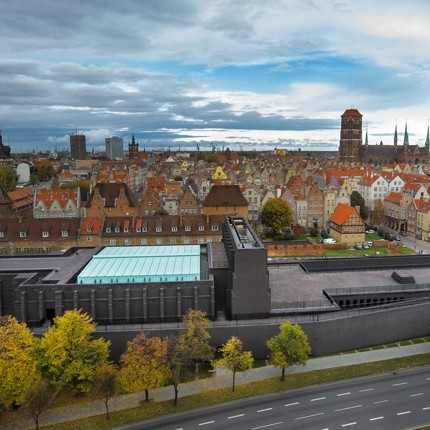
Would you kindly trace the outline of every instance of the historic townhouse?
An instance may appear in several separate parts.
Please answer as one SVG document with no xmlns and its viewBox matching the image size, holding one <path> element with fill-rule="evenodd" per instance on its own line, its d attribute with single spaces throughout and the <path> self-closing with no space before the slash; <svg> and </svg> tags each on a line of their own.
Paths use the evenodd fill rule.
<svg viewBox="0 0 430 430">
<path fill-rule="evenodd" d="M 209 215 L 236 215 L 241 216 L 246 219 L 248 219 L 248 202 L 243 195 L 238 185 L 213 185 L 203 203 L 203 213 Z"/>
<path fill-rule="evenodd" d="M 365 239 L 365 224 L 356 209 L 347 204 L 339 203 L 336 208 L 330 219 L 330 234 L 337 242 L 349 244 L 349 245 L 354 244 L 363 243 Z"/>
<path fill-rule="evenodd" d="M 73 189 L 44 189 L 46 188 L 37 189 L 34 198 L 33 218 L 79 218 L 81 215 L 81 207 L 80 188 L 77 187 Z"/>
<path fill-rule="evenodd" d="M 389 184 L 387 180 L 382 176 L 371 172 L 367 172 L 361 179 L 358 183 L 357 190 L 361 195 L 364 199 L 367 206 L 372 210 L 374 209 L 375 200 L 379 199 L 383 200 L 389 191 Z"/>
<path fill-rule="evenodd" d="M 315 225 L 319 228 L 324 228 L 324 196 L 322 191 L 317 184 L 313 184 L 309 190 L 306 196 L 307 206 L 307 227 L 312 227 Z"/>
<path fill-rule="evenodd" d="M 139 215 L 152 215 L 159 214 L 167 209 L 163 206 L 163 202 L 156 191 L 147 191 L 142 197 L 139 206 Z"/>
<path fill-rule="evenodd" d="M 192 192 L 191 188 L 187 188 L 180 197 L 178 209 L 178 214 L 183 215 L 200 214 L 201 210 L 200 205 L 195 194 Z"/>
<path fill-rule="evenodd" d="M 398 231 L 407 231 L 407 227 L 406 223 L 407 219 L 406 212 L 409 206 L 413 199 L 411 195 L 407 194 L 403 194 L 398 192 L 390 192 L 384 200 L 384 212 L 387 223 L 389 227 L 394 229 Z"/>
</svg>

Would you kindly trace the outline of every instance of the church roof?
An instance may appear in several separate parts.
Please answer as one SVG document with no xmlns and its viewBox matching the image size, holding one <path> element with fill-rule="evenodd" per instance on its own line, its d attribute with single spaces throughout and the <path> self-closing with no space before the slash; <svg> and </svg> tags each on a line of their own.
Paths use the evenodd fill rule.
<svg viewBox="0 0 430 430">
<path fill-rule="evenodd" d="M 357 109 L 351 108 L 352 109 L 347 109 L 342 116 L 357 116 L 362 117 L 362 115 Z"/>
</svg>

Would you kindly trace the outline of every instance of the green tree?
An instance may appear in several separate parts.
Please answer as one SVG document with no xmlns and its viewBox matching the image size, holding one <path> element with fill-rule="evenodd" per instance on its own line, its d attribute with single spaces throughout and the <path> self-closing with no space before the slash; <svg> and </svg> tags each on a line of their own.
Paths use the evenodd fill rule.
<svg viewBox="0 0 430 430">
<path fill-rule="evenodd" d="M 193 348 L 188 344 L 186 334 L 181 332 L 181 334 L 168 336 L 167 341 L 167 360 L 166 360 L 168 367 L 168 380 L 174 388 L 174 405 L 177 405 L 178 399 L 178 388 L 182 378 L 183 374 L 187 368 L 187 367 L 191 365 L 193 361 Z"/>
<path fill-rule="evenodd" d="M 56 173 L 55 169 L 50 163 L 49 165 L 45 164 L 35 164 L 34 167 L 34 173 L 37 177 L 39 182 L 48 181 L 55 177 Z"/>
<path fill-rule="evenodd" d="M 167 340 L 156 337 L 150 337 L 143 332 L 127 343 L 127 348 L 120 358 L 120 368 L 118 378 L 119 384 L 124 391 L 129 392 L 145 391 L 145 401 L 149 402 L 149 389 L 153 389 L 163 385 L 168 375 L 167 370 L 168 370 L 166 362 L 167 356 Z"/>
<path fill-rule="evenodd" d="M 214 353 L 214 348 L 209 344 L 210 336 L 208 329 L 209 327 L 209 321 L 204 311 L 189 309 L 187 313 L 184 317 L 185 328 L 186 332 L 185 334 L 187 342 L 191 349 L 192 361 L 194 360 L 196 373 L 198 373 L 198 365 L 201 363 L 213 361 Z"/>
<path fill-rule="evenodd" d="M 25 401 L 26 393 L 39 377 L 35 352 L 36 340 L 32 333 L 24 323 L 21 323 L 12 316 L 4 316 L 0 318 L 0 403 L 7 409 L 16 404 L 21 404 Z"/>
<path fill-rule="evenodd" d="M 305 365 L 308 359 L 311 349 L 306 335 L 298 324 L 292 324 L 288 321 L 284 321 L 279 327 L 280 333 L 267 341 L 267 346 L 270 352 L 269 355 L 269 360 L 271 364 L 282 369 L 281 381 L 284 381 L 285 377 L 285 368 L 289 366 L 300 364 L 301 365 Z"/>
<path fill-rule="evenodd" d="M 40 342 L 39 354 L 42 373 L 51 384 L 60 389 L 67 388 L 80 394 L 90 390 L 95 372 L 108 361 L 110 342 L 102 338 L 92 339 L 92 335 L 95 330 L 96 325 L 88 314 L 84 313 L 80 310 L 68 310 L 61 316 L 54 318 L 54 323 L 43 336 Z"/>
<path fill-rule="evenodd" d="M 243 351 L 243 344 L 241 340 L 234 336 L 232 336 L 221 348 L 222 358 L 217 360 L 214 362 L 215 366 L 219 366 L 227 368 L 228 370 L 232 372 L 232 390 L 235 391 L 235 379 L 237 371 L 243 371 L 251 369 L 253 365 L 254 359 L 251 351 Z"/>
<path fill-rule="evenodd" d="M 30 415 L 34 421 L 36 430 L 40 429 L 39 428 L 39 420 L 41 415 L 50 405 L 54 399 L 58 392 L 52 388 L 46 380 L 40 378 L 29 390 L 26 395 L 26 402 L 24 406 L 27 411 Z"/>
<path fill-rule="evenodd" d="M 264 228 L 273 230 L 274 235 L 278 234 L 288 228 L 293 220 L 291 207 L 286 201 L 280 198 L 274 198 L 268 200 L 263 207 L 261 211 L 261 223 Z"/>
<path fill-rule="evenodd" d="M 6 192 L 13 191 L 16 187 L 16 175 L 14 169 L 11 167 L 0 167 L 0 184 L 4 189 Z"/>
<path fill-rule="evenodd" d="M 360 215 L 362 219 L 366 220 L 368 217 L 369 213 L 369 209 L 366 205 L 364 199 L 358 191 L 353 191 L 350 196 L 350 206 L 355 207 L 359 206 L 360 208 Z"/>
<path fill-rule="evenodd" d="M 111 364 L 105 364 L 98 369 L 95 373 L 93 383 L 93 392 L 96 396 L 96 397 L 101 399 L 105 405 L 106 413 L 106 419 L 109 420 L 110 419 L 109 410 L 109 402 L 112 397 L 114 397 L 117 391 L 117 371 L 116 367 Z"/>
</svg>

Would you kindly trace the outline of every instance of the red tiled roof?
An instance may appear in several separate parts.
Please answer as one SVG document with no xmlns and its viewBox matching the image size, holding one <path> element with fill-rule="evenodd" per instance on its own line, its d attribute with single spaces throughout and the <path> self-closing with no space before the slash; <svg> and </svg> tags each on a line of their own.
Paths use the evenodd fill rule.
<svg viewBox="0 0 430 430">
<path fill-rule="evenodd" d="M 400 203 L 402 199 L 402 194 L 398 192 L 391 192 L 386 196 L 385 200 L 388 201 L 398 203 Z"/>
<path fill-rule="evenodd" d="M 338 204 L 334 212 L 330 217 L 330 221 L 338 225 L 343 225 L 355 211 L 356 214 L 355 208 L 352 207 L 348 204 L 342 203 L 338 203 Z"/>
</svg>

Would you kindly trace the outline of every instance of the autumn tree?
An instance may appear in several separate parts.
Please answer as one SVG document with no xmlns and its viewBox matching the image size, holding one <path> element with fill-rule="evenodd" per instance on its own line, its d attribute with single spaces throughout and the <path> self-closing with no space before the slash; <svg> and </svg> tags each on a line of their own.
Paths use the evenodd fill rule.
<svg viewBox="0 0 430 430">
<path fill-rule="evenodd" d="M 201 363 L 213 361 L 214 352 L 214 348 L 209 344 L 210 336 L 208 329 L 209 327 L 209 321 L 204 311 L 189 309 L 187 313 L 184 317 L 185 328 L 186 334 L 185 332 L 186 339 L 191 350 L 192 360 L 195 364 L 196 373 L 198 373 L 198 365 Z"/>
<path fill-rule="evenodd" d="M 0 401 L 6 410 L 15 404 L 22 404 L 25 400 L 26 393 L 39 377 L 35 352 L 36 340 L 32 333 L 24 323 L 20 323 L 17 319 L 11 316 L 4 316 L 0 318 Z"/>
<path fill-rule="evenodd" d="M 188 342 L 186 332 L 168 336 L 167 341 L 167 352 L 168 380 L 174 388 L 174 405 L 177 405 L 178 399 L 179 385 L 184 372 L 193 362 L 193 348 Z"/>
<path fill-rule="evenodd" d="M 253 365 L 254 359 L 251 351 L 243 351 L 243 344 L 241 340 L 234 336 L 233 336 L 221 347 L 220 351 L 222 354 L 222 358 L 215 361 L 213 365 L 224 367 L 232 372 L 232 390 L 235 391 L 235 378 L 237 372 L 251 369 Z"/>
<path fill-rule="evenodd" d="M 260 217 L 262 226 L 267 230 L 271 230 L 274 236 L 286 230 L 290 225 L 293 220 L 292 210 L 289 204 L 284 200 L 280 198 L 274 198 L 268 200 L 262 208 Z"/>
<path fill-rule="evenodd" d="M 285 375 L 285 368 L 292 365 L 305 365 L 311 350 L 307 337 L 298 324 L 292 324 L 286 320 L 279 327 L 280 333 L 267 341 L 267 346 L 269 350 L 269 360 L 271 364 L 282 369 L 282 373 L 281 380 L 284 381 Z"/>
<path fill-rule="evenodd" d="M 106 413 L 106 419 L 109 420 L 110 419 L 109 410 L 109 402 L 115 395 L 117 391 L 117 371 L 116 367 L 111 364 L 105 364 L 96 370 L 93 381 L 93 392 L 97 398 L 101 399 L 105 405 Z"/>
<path fill-rule="evenodd" d="M 24 407 L 30 415 L 34 421 L 36 430 L 40 429 L 39 428 L 39 420 L 41 415 L 50 405 L 54 399 L 58 391 L 53 388 L 47 381 L 43 379 L 39 379 L 26 393 L 26 401 Z"/>
<path fill-rule="evenodd" d="M 145 401 L 149 402 L 149 389 L 153 389 L 163 385 L 168 375 L 168 369 L 166 364 L 167 354 L 167 340 L 156 337 L 150 337 L 143 332 L 127 343 L 127 348 L 120 358 L 120 368 L 118 377 L 119 383 L 122 389 L 127 392 L 145 391 Z"/>
<path fill-rule="evenodd" d="M 110 342 L 102 338 L 92 339 L 92 335 L 96 327 L 95 323 L 89 315 L 79 310 L 70 310 L 54 319 L 54 323 L 43 336 L 40 342 L 39 357 L 42 373 L 51 384 L 60 389 L 66 388 L 81 394 L 90 390 L 95 371 L 108 361 Z"/>
<path fill-rule="evenodd" d="M 384 223 L 385 217 L 385 213 L 383 201 L 381 199 L 377 199 L 374 204 L 374 208 L 372 212 L 372 225 L 376 226 L 381 225 Z"/>
</svg>

